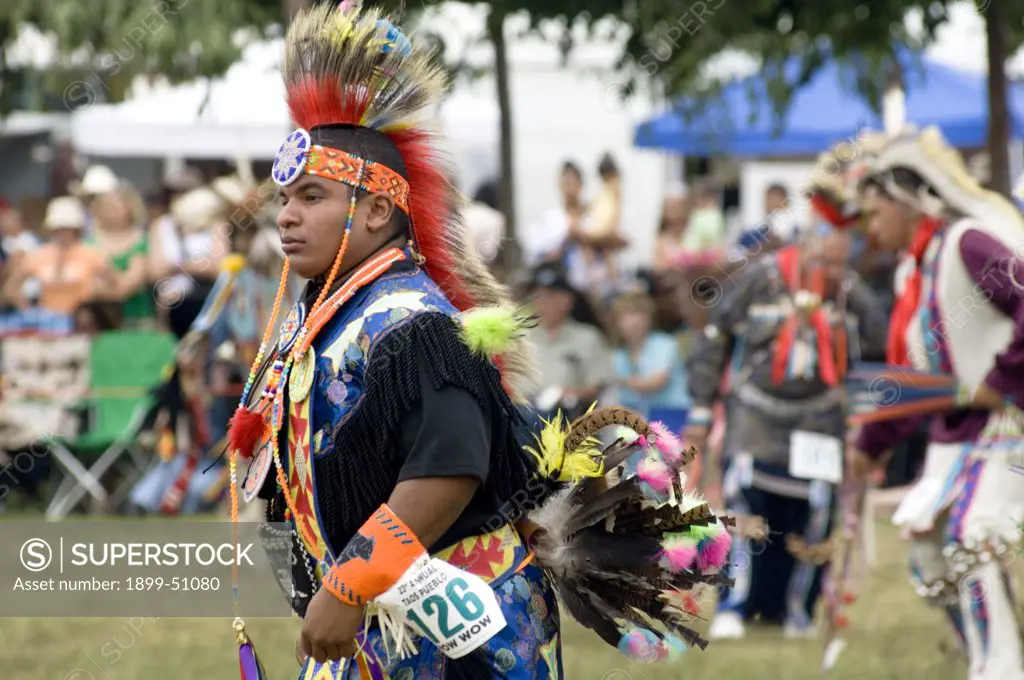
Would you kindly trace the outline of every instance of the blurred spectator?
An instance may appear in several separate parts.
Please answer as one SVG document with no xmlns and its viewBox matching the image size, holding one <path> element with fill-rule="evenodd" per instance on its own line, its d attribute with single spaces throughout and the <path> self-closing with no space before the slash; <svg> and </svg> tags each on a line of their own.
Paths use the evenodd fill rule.
<svg viewBox="0 0 1024 680">
<path fill-rule="evenodd" d="M 559 407 L 571 414 L 586 409 L 609 382 L 611 371 L 607 345 L 601 333 L 592 326 L 573 320 L 571 314 L 579 296 L 558 267 L 546 266 L 536 270 L 531 286 L 533 305 L 539 319 L 539 325 L 530 331 L 530 338 L 538 352 L 540 383 L 532 398 L 534 407 L 543 415 Z"/>
<path fill-rule="evenodd" d="M 211 188 L 203 187 L 189 192 L 177 198 L 171 207 L 171 219 L 158 221 L 153 224 L 150 243 L 150 274 L 156 282 L 155 294 L 158 305 L 166 312 L 171 331 L 181 338 L 198 314 L 212 288 L 219 271 L 221 259 L 229 252 L 225 227 L 229 204 Z"/>
<path fill-rule="evenodd" d="M 617 347 L 612 360 L 615 383 L 618 388 L 617 403 L 637 411 L 649 419 L 661 421 L 673 431 L 678 433 L 682 431 L 690 404 L 684 364 L 680 355 L 678 342 L 674 336 L 653 329 L 655 306 L 652 299 L 641 293 L 627 293 L 617 298 L 612 306 L 613 332 Z"/>
<path fill-rule="evenodd" d="M 83 304 L 94 299 L 97 290 L 113 289 L 117 285 L 112 270 L 100 253 L 81 240 L 86 217 L 82 204 L 75 197 L 60 197 L 52 200 L 47 208 L 44 224 L 50 235 L 50 241 L 25 257 L 21 265 L 8 280 L 3 295 L 21 309 L 29 308 L 33 299 L 38 299 L 38 306 L 45 310 L 62 314 L 71 315 Z"/>
<path fill-rule="evenodd" d="M 117 287 L 103 297 L 122 303 L 121 317 L 128 326 L 136 326 L 155 320 L 155 308 L 149 283 L 148 268 L 148 250 L 146 234 L 142 226 L 145 219 L 145 210 L 141 200 L 129 185 L 121 184 L 117 189 L 97 197 L 94 202 L 94 229 L 89 241 L 106 258 L 116 272 Z"/>
<path fill-rule="evenodd" d="M 181 196 L 186 193 L 202 186 L 204 181 L 202 174 L 194 168 L 185 168 L 167 175 L 161 188 L 147 195 L 146 202 L 150 227 L 150 242 L 153 238 L 152 233 L 154 227 L 161 230 L 166 227 L 155 227 L 154 223 L 159 221 L 166 222 L 172 222 L 173 220 L 170 215 L 170 206 Z"/>
<path fill-rule="evenodd" d="M 723 212 L 719 204 L 718 190 L 707 180 L 696 183 L 693 190 L 694 202 L 694 208 L 689 218 L 689 223 L 683 238 L 684 249 L 690 253 L 704 253 L 721 250 L 725 247 L 726 229 Z"/>
<path fill-rule="evenodd" d="M 688 226 L 690 213 L 692 209 L 691 201 L 684 195 L 667 196 L 663 202 L 662 213 L 653 261 L 653 268 L 657 271 L 662 271 L 676 267 L 681 258 L 683 251 L 683 240 Z"/>
<path fill-rule="evenodd" d="M 621 180 L 619 168 L 610 154 L 605 154 L 600 161 L 598 171 L 602 184 L 597 196 L 590 206 L 580 227 L 569 231 L 568 240 L 575 247 L 576 267 L 581 271 L 576 285 L 585 290 L 602 298 L 618 285 L 620 274 L 615 254 L 627 245 L 621 234 Z"/>
<path fill-rule="evenodd" d="M 523 245 L 526 264 L 530 266 L 547 263 L 560 263 L 569 267 L 566 258 L 568 254 L 566 239 L 569 233 L 580 231 L 586 207 L 582 200 L 583 179 L 581 169 L 574 163 L 568 160 L 563 166 L 559 179 L 562 198 L 562 205 L 546 212 L 539 221 L 531 225 L 523 235 Z M 575 279 L 570 272 L 570 281 Z"/>
<path fill-rule="evenodd" d="M 93 165 L 87 169 L 75 192 L 82 201 L 86 209 L 86 219 L 83 231 L 83 236 L 91 236 L 93 228 L 94 215 L 97 199 L 104 195 L 115 191 L 120 184 L 120 180 L 109 167 L 102 165 Z"/>
<path fill-rule="evenodd" d="M 4 265 L 7 272 L 14 271 L 19 265 L 24 256 L 38 248 L 40 244 L 38 237 L 26 228 L 20 212 L 12 206 L 5 205 L 0 208 L 0 234 L 2 234 L 2 240 L 0 244 L 4 257 Z"/>
<path fill-rule="evenodd" d="M 748 251 L 754 253 L 759 253 L 781 244 L 793 241 L 797 236 L 798 230 L 795 221 L 795 217 L 792 213 L 788 189 L 784 185 L 776 183 L 769 186 L 765 193 L 765 208 L 764 219 L 760 225 L 743 233 L 740 237 L 738 245 Z"/>
<path fill-rule="evenodd" d="M 473 249 L 485 264 L 491 265 L 495 262 L 505 237 L 505 217 L 499 210 L 499 198 L 497 181 L 490 180 L 480 185 L 473 200 L 463 208 L 463 219 L 473 243 Z"/>
</svg>

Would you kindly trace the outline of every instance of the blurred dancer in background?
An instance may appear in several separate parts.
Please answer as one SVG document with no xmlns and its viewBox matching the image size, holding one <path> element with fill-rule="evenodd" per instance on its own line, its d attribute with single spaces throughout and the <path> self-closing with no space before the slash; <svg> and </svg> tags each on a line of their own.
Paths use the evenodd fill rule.
<svg viewBox="0 0 1024 680">
<path fill-rule="evenodd" d="M 1024 507 L 1024 413 L 1024 298 L 1021 294 L 1022 262 L 1016 250 L 1024 233 L 1024 216 L 1003 197 L 981 188 L 965 167 L 962 157 L 947 145 L 936 128 L 920 132 L 910 129 L 890 140 L 873 163 L 861 187 L 871 236 L 880 249 L 905 253 L 896 286 L 897 297 L 889 328 L 887 359 L 890 365 L 956 379 L 946 406 L 936 415 L 901 415 L 901 408 L 890 408 L 891 419 L 864 425 L 857 439 L 853 470 L 861 478 L 883 464 L 892 448 L 930 419 L 930 441 L 923 474 L 899 507 L 893 520 L 911 541 L 911 567 L 919 594 L 944 609 L 968 655 L 971 680 L 1019 680 L 1024 677 L 1021 636 L 1009 566 L 1020 544 Z"/>
<path fill-rule="evenodd" d="M 787 636 L 809 636 L 821 579 L 820 552 L 826 549 L 834 507 L 834 491 L 842 473 L 844 425 L 843 376 L 865 346 L 884 345 L 885 316 L 859 277 L 848 269 L 849 237 L 835 230 L 811 233 L 803 242 L 757 259 L 735 273 L 736 287 L 716 307 L 689 360 L 689 389 L 694 401 L 684 438 L 703 451 L 711 422 L 711 409 L 720 396 L 726 401 L 723 492 L 728 509 L 746 519 L 748 537 L 759 543 L 733 555 L 735 587 L 724 592 L 710 632 L 713 638 L 741 638 L 745 633 L 744 623 L 759 615 L 764 621 L 784 623 Z M 723 373 L 729 371 L 729 393 L 719 395 Z"/>
</svg>

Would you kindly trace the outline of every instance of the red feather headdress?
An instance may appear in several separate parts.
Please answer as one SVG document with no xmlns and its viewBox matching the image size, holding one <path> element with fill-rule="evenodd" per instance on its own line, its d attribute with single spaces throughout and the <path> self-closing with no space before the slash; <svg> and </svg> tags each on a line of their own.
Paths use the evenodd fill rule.
<svg viewBox="0 0 1024 680">
<path fill-rule="evenodd" d="M 299 14 L 288 29 L 283 74 L 291 117 L 300 127 L 287 142 L 312 153 L 302 163 L 282 163 L 283 170 L 295 173 L 325 168 L 324 153 L 341 158 L 331 169 L 365 167 L 363 160 L 346 151 L 314 147 L 307 132 L 330 125 L 349 125 L 370 128 L 386 136 L 401 155 L 405 168 L 404 178 L 378 164 L 368 172 L 374 180 L 371 191 L 388 191 L 410 217 L 411 235 L 428 276 L 438 284 L 455 307 L 463 311 L 480 306 L 512 306 L 509 292 L 495 280 L 474 251 L 458 217 L 459 197 L 447 181 L 444 161 L 424 116 L 432 112 L 449 85 L 446 72 L 429 47 L 410 40 L 376 9 L 348 8 L 346 3 L 339 9 L 322 5 Z M 498 361 L 511 393 L 519 392 L 533 371 L 525 343 L 518 340 Z M 349 175 L 331 177 L 356 186 L 366 177 L 353 169 Z M 281 181 L 275 163 L 275 180 Z M 332 176 L 331 172 L 317 172 L 322 176 Z M 290 173 L 284 181 L 294 181 Z"/>
<path fill-rule="evenodd" d="M 430 134 L 420 117 L 447 89 L 446 76 L 429 51 L 414 44 L 378 11 L 334 9 L 328 4 L 298 15 L 288 31 L 284 71 L 287 101 L 292 118 L 305 131 L 328 125 L 351 125 L 372 128 L 387 136 L 403 158 L 408 186 L 408 212 L 417 249 L 425 259 L 424 269 L 443 289 L 453 304 L 463 311 L 476 303 L 455 268 L 447 231 L 453 221 L 451 191 Z"/>
</svg>

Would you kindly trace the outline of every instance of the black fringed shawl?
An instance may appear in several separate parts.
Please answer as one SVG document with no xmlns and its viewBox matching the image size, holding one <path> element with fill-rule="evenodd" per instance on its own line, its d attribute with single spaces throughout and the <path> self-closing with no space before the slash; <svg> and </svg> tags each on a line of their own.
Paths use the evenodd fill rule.
<svg viewBox="0 0 1024 680">
<path fill-rule="evenodd" d="M 498 370 L 485 358 L 473 353 L 462 340 L 457 320 L 441 313 L 420 313 L 390 329 L 373 344 L 367 357 L 363 401 L 334 438 L 334 451 L 314 460 L 319 509 L 327 541 L 333 550 L 340 551 L 377 508 L 388 500 L 395 486 L 405 457 L 401 447 L 401 427 L 404 416 L 419 402 L 421 366 L 426 367 L 434 388 L 453 387 L 464 390 L 476 400 L 489 423 L 491 438 L 490 470 L 482 490 L 486 496 L 496 498 L 501 507 L 511 500 L 518 508 L 536 470 L 520 443 L 526 423 L 504 389 Z M 283 521 L 284 499 L 271 474 L 262 492 L 273 499 L 268 508 L 269 521 Z M 307 574 L 301 563 L 293 569 L 298 592 L 310 593 Z M 300 615 L 305 611 L 305 597 L 293 604 Z M 287 434 L 282 427 L 281 451 L 287 450 Z"/>
</svg>

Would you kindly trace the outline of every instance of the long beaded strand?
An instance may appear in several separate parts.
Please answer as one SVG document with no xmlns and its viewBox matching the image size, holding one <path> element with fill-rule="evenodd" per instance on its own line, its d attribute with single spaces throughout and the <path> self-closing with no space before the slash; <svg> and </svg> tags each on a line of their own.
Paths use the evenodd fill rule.
<svg viewBox="0 0 1024 680">
<path fill-rule="evenodd" d="M 308 347 L 306 340 L 308 336 L 312 340 L 310 328 L 335 280 L 347 249 L 356 211 L 358 190 L 361 185 L 366 162 L 362 162 L 357 177 L 358 186 L 352 188 L 346 219 L 346 223 L 342 241 L 326 280 L 307 316 L 277 380 L 271 418 L 271 449 L 276 470 L 276 480 L 282 491 L 296 527 L 300 526 L 295 502 L 288 484 L 281 459 L 278 434 L 283 420 L 284 387 L 287 383 L 291 369 L 297 358 L 302 357 L 298 352 L 301 346 L 303 354 Z M 303 533 L 302 539 L 308 542 L 309 538 Z"/>
<path fill-rule="evenodd" d="M 266 353 L 269 342 L 279 314 L 280 308 L 287 285 L 290 266 L 289 261 L 286 257 L 283 267 L 278 289 L 276 293 L 271 315 L 263 335 L 254 361 L 249 372 L 240 401 L 240 406 L 244 407 Z"/>
<path fill-rule="evenodd" d="M 285 259 L 278 288 L 272 310 L 272 314 L 263 335 L 254 361 L 246 381 L 240 401 L 240 408 L 244 408 L 256 376 L 265 354 L 287 285 L 290 266 L 288 259 Z M 229 455 L 230 500 L 233 541 L 238 545 L 239 539 L 238 517 L 239 515 L 237 467 L 239 452 L 236 448 L 230 446 Z M 239 636 L 243 636 L 243 625 L 241 617 L 239 585 L 239 567 L 236 560 L 232 568 L 232 591 L 234 618 L 234 626 Z"/>
</svg>

